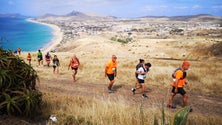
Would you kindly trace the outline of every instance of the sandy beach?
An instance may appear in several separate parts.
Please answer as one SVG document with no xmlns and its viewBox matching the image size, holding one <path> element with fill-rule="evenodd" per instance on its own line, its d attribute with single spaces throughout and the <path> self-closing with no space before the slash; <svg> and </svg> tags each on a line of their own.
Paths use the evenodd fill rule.
<svg viewBox="0 0 222 125">
<path fill-rule="evenodd" d="M 63 33 L 62 33 L 60 28 L 58 26 L 51 24 L 40 22 L 37 21 L 30 18 L 27 20 L 27 21 L 35 23 L 37 23 L 48 26 L 51 28 L 52 28 L 53 32 L 52 30 L 53 37 L 45 46 L 45 47 L 41 49 L 41 50 L 45 52 L 52 51 L 53 51 L 56 46 L 62 41 L 63 37 Z"/>
</svg>

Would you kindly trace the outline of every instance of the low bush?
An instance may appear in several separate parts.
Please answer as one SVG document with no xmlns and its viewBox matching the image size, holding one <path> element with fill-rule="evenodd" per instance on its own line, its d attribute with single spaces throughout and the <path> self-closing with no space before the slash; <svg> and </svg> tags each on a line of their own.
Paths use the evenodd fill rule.
<svg viewBox="0 0 222 125">
<path fill-rule="evenodd" d="M 28 116 L 32 117 L 33 116 L 39 111 L 42 100 L 42 93 L 36 89 L 36 83 L 38 79 L 38 76 L 36 71 L 22 60 L 18 57 L 14 55 L 11 51 L 3 50 L 5 49 L 0 48 L 0 101 L 0 114 L 17 115 Z"/>
</svg>

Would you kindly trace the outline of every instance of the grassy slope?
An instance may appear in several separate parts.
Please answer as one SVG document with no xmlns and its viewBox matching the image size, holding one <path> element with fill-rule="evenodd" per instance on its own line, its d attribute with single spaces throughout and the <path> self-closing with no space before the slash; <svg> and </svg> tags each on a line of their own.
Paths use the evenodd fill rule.
<svg viewBox="0 0 222 125">
<path fill-rule="evenodd" d="M 181 64 L 184 59 L 190 60 L 191 66 L 188 72 L 188 77 L 191 87 L 187 91 L 189 94 L 189 104 L 193 105 L 194 111 L 189 117 L 189 124 L 216 124 L 221 122 L 220 118 L 222 114 L 218 109 L 221 109 L 221 105 L 222 87 L 220 83 L 222 76 L 221 72 L 222 68 L 221 59 L 212 57 L 209 55 L 204 55 L 195 51 L 195 49 L 198 45 L 209 46 L 213 44 L 213 41 L 199 38 L 187 39 L 183 38 L 177 39 L 139 39 L 135 42 L 124 45 L 111 41 L 105 37 L 95 36 L 84 37 L 72 43 L 64 46 L 66 52 L 57 52 L 55 53 L 61 61 L 60 74 L 55 76 L 52 72 L 52 67 L 38 67 L 35 59 L 36 53 L 33 53 L 33 58 L 32 66 L 38 71 L 41 81 L 38 88 L 45 93 L 44 99 L 47 103 L 44 104 L 44 112 L 42 117 L 45 118 L 54 113 L 59 119 L 58 124 L 63 124 L 67 123 L 74 124 L 80 123 L 85 124 L 88 122 L 94 124 L 106 124 L 113 125 L 118 124 L 122 125 L 129 124 L 140 124 L 142 119 L 145 124 L 153 124 L 154 114 L 160 119 L 161 107 L 162 103 L 166 104 L 171 80 L 170 76 L 173 70 Z M 142 102 L 139 92 L 134 96 L 131 95 L 130 88 L 134 86 L 134 76 L 135 66 L 138 62 L 138 58 L 144 58 L 146 62 L 151 62 L 152 66 L 146 82 L 147 87 L 148 85 L 147 94 L 151 98 Z M 118 58 L 118 76 L 115 83 L 116 94 L 107 94 L 106 87 L 109 81 L 104 76 L 104 69 L 105 65 L 110 58 L 112 54 L 116 54 Z M 81 64 L 76 83 L 72 83 L 71 71 L 67 70 L 68 62 L 74 53 L 79 57 Z M 175 111 L 166 109 L 167 121 L 170 122 Z M 178 94 L 175 99 L 175 102 L 180 108 L 182 104 L 181 98 Z M 143 113 L 144 118 L 141 118 L 141 113 Z M 180 60 L 169 60 L 172 58 Z M 143 109 L 141 110 L 141 104 L 143 104 Z M 26 53 L 20 56 L 25 57 Z"/>
</svg>

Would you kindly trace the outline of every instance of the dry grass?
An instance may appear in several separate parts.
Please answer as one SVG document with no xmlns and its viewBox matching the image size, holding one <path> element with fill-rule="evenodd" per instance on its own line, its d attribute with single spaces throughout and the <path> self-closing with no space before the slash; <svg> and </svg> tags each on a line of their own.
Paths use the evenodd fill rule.
<svg viewBox="0 0 222 125">
<path fill-rule="evenodd" d="M 76 123 L 83 124 L 92 124 L 105 125 L 103 124 L 112 125 L 117 125 L 115 124 L 124 125 L 135 125 L 140 124 L 141 120 L 140 108 L 140 104 L 138 104 L 138 106 L 133 107 L 129 104 L 127 104 L 127 100 L 123 97 L 121 96 L 117 96 L 115 100 L 111 98 L 105 96 L 100 99 L 75 96 L 71 95 L 62 95 L 64 94 L 59 95 L 51 93 L 50 94 L 48 93 L 44 98 L 48 103 L 49 104 L 45 104 L 47 108 L 46 109 L 51 111 L 51 113 L 56 114 L 57 117 L 59 122 L 56 124 L 72 124 Z M 159 110 L 157 109 L 143 109 L 144 121 L 145 124 L 149 124 L 153 122 L 153 117 L 155 113 Z"/>
<path fill-rule="evenodd" d="M 44 92 L 44 97 L 45 103 L 43 107 L 44 114 L 44 118 L 51 114 L 55 114 L 58 118 L 58 125 L 62 124 L 101 125 L 140 125 L 142 119 L 145 125 L 152 125 L 154 120 L 154 116 L 161 120 L 161 106 L 167 102 L 168 92 L 172 80 L 171 75 L 174 69 L 180 66 L 183 60 L 186 59 L 191 60 L 191 66 L 188 72 L 188 79 L 191 86 L 187 93 L 195 92 L 198 95 L 209 94 L 213 96 L 222 96 L 222 84 L 219 83 L 222 79 L 222 64 L 220 59 L 208 57 L 207 60 L 194 60 L 197 59 L 194 55 L 190 54 L 193 45 L 201 41 L 200 39 L 191 41 L 182 39 L 178 40 L 149 40 L 141 39 L 137 42 L 130 43 L 126 45 L 122 45 L 118 43 L 114 43 L 104 38 L 99 38 L 91 36 L 89 39 L 85 38 L 75 42 L 75 49 L 67 50 L 69 52 L 56 52 L 61 63 L 60 71 L 60 75 L 52 75 L 52 67 L 38 67 L 36 60 L 32 62 L 33 67 L 37 70 L 40 77 L 43 81 L 39 84 L 39 89 Z M 143 102 L 143 109 L 140 110 L 141 101 L 140 96 L 138 96 L 131 98 L 129 91 L 131 87 L 134 87 L 135 82 L 135 78 L 134 74 L 135 70 L 135 66 L 138 62 L 138 58 L 144 58 L 146 62 L 151 62 L 152 66 L 146 80 L 146 84 L 148 89 L 148 96 L 151 96 L 151 98 Z M 115 86 L 120 86 L 120 94 L 107 95 L 106 88 L 108 81 L 104 76 L 104 68 L 107 61 L 111 59 L 111 54 L 116 54 L 118 62 L 118 75 L 116 79 Z M 188 124 L 200 124 L 204 125 L 213 124 L 218 124 L 222 122 L 220 118 L 222 114 L 214 113 L 219 109 L 215 109 L 209 112 L 202 111 L 204 112 L 199 111 L 192 113 L 189 117 Z M 71 72 L 67 70 L 70 59 L 74 53 L 80 58 L 81 66 L 77 75 L 77 85 L 71 83 L 72 79 Z M 173 114 L 176 112 L 166 109 L 167 121 L 170 124 Z M 167 58 L 172 57 L 180 60 L 175 60 L 155 59 L 158 58 Z M 213 113 L 214 115 L 208 117 L 209 113 Z M 94 87 L 99 87 L 95 92 Z M 182 52 L 179 46 L 183 46 Z M 26 53 L 23 53 L 22 57 L 24 58 Z M 141 110 L 143 114 L 143 118 L 141 118 Z M 149 94 L 149 93 L 156 93 L 156 95 Z M 193 102 L 194 107 L 197 102 Z M 35 53 L 31 54 L 35 57 Z M 220 106 L 215 108 L 222 108 Z"/>
</svg>

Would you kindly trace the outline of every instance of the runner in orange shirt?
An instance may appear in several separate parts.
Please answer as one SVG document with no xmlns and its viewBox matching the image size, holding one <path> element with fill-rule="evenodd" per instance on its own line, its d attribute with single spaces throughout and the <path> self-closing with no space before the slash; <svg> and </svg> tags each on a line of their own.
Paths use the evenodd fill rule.
<svg viewBox="0 0 222 125">
<path fill-rule="evenodd" d="M 173 105 L 172 101 L 173 103 L 173 97 L 177 94 L 179 93 L 180 94 L 183 96 L 183 106 L 186 106 L 187 104 L 188 94 L 187 96 L 186 92 L 183 87 L 186 85 L 188 85 L 188 83 L 186 81 L 186 75 L 187 77 L 186 70 L 190 69 L 189 68 L 190 64 L 188 61 L 184 61 L 182 65 L 182 67 L 177 69 L 174 74 L 175 78 L 173 82 L 172 83 L 172 93 L 171 93 L 169 98 L 169 102 L 167 106 L 170 108 L 177 108 Z"/>
<path fill-rule="evenodd" d="M 31 64 L 31 59 L 32 57 L 30 53 L 29 52 L 27 56 L 27 60 L 29 64 L 30 66 Z"/>
<path fill-rule="evenodd" d="M 21 48 L 17 48 L 17 50 L 20 56 L 21 50 Z"/>
<path fill-rule="evenodd" d="M 73 75 L 73 82 L 76 82 L 76 76 L 78 69 L 78 68 L 80 65 L 80 64 L 79 60 L 75 54 L 74 54 L 70 61 L 68 68 L 68 71 L 71 66 L 73 74 L 72 77 Z"/>
<path fill-rule="evenodd" d="M 106 64 L 105 71 L 105 77 L 108 76 L 108 78 L 110 81 L 109 85 L 108 86 L 108 91 L 109 93 L 113 93 L 112 87 L 115 81 L 114 80 L 114 79 L 117 75 L 117 60 L 116 62 L 117 57 L 114 55 L 112 55 L 112 60 L 111 60 Z"/>
</svg>

